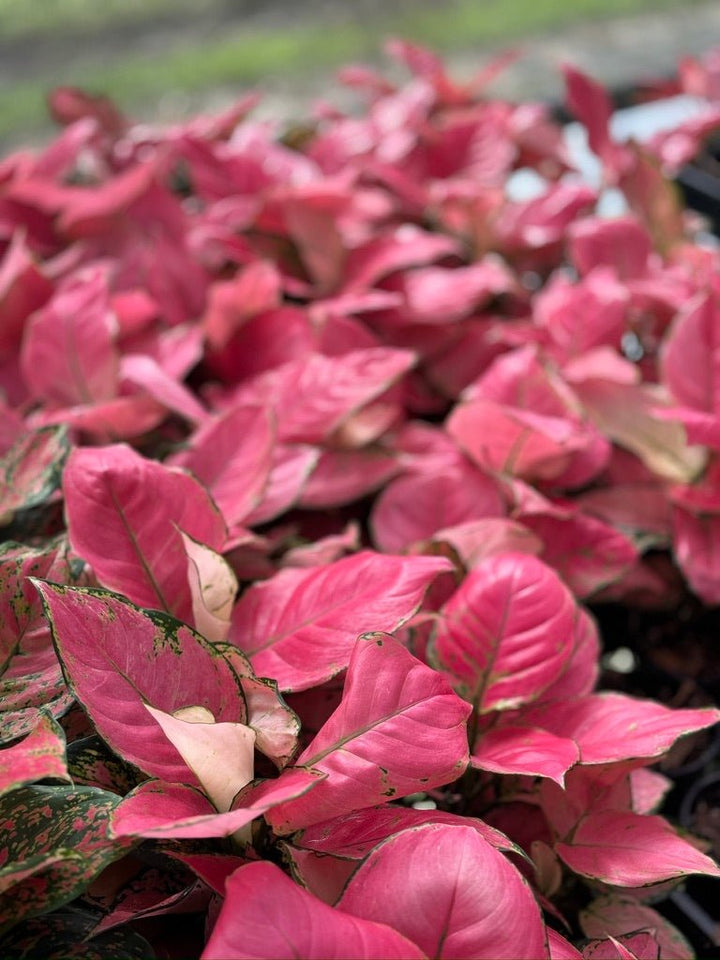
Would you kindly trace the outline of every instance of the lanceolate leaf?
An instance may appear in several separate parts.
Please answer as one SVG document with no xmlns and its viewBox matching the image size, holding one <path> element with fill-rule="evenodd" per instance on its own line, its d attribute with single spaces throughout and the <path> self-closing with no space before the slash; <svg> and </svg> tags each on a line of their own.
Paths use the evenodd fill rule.
<svg viewBox="0 0 720 960">
<path fill-rule="evenodd" d="M 667 751 L 677 738 L 693 731 L 712 726 L 720 719 L 720 711 L 712 709 L 671 709 L 653 701 L 636 699 L 619 693 L 602 693 L 531 708 L 525 715 L 526 722 L 542 727 L 555 735 L 574 739 L 580 750 L 580 762 L 584 764 L 599 764 L 628 759 L 658 757 Z"/>
<path fill-rule="evenodd" d="M 217 551 L 222 549 L 226 533 L 224 521 L 204 489 L 191 476 L 143 458 L 124 444 L 100 448 L 76 449 L 69 459 L 63 478 L 70 540 L 77 553 L 90 563 L 103 586 L 121 592 L 140 606 L 167 611 L 187 622 L 192 622 L 192 603 L 185 551 L 179 529 L 195 540 Z"/>
<path fill-rule="evenodd" d="M 230 836 L 274 806 L 296 798 L 314 789 L 325 775 L 317 771 L 302 769 L 286 770 L 277 780 L 255 781 L 238 794 L 230 811 L 218 813 L 207 798 L 197 790 L 188 786 L 153 780 L 142 784 L 122 801 L 112 818 L 111 833 L 117 837 L 197 838 Z"/>
<path fill-rule="evenodd" d="M 351 878 L 338 906 L 349 913 L 388 924 L 416 943 L 430 958 L 535 958 L 547 956 L 546 932 L 537 903 L 525 880 L 503 855 L 470 827 L 428 824 L 409 829 L 389 839 L 374 850 Z"/>
<path fill-rule="evenodd" d="M 308 797 L 274 808 L 266 816 L 276 832 L 285 833 L 349 812 L 451 782 L 463 772 L 467 763 L 466 721 L 471 707 L 453 693 L 444 677 L 414 658 L 396 639 L 384 634 L 370 634 L 358 639 L 349 665 L 342 702 L 295 764 L 321 771 L 328 776 Z"/>
<path fill-rule="evenodd" d="M 42 605 L 28 578 L 33 576 L 60 580 L 69 572 L 62 542 L 55 541 L 46 546 L 34 548 L 17 543 L 8 542 L 0 546 L 0 673 L 4 673 L 9 667 L 12 658 L 21 646 L 27 632 L 47 631 L 47 626 L 42 617 Z"/>
<path fill-rule="evenodd" d="M 262 498 L 271 471 L 275 436 L 274 424 L 267 410 L 259 406 L 241 405 L 232 408 L 217 419 L 209 421 L 192 437 L 190 449 L 172 458 L 172 463 L 190 470 L 207 488 L 223 514 L 228 527 L 242 523 Z"/>
<path fill-rule="evenodd" d="M 0 870 L 0 931 L 6 930 L 25 919 L 56 908 L 74 899 L 105 866 L 124 853 L 128 847 L 108 838 L 107 828 L 109 815 L 120 800 L 114 795 L 91 788 L 31 786 L 17 789 L 0 800 L 0 824 L 5 841 L 4 862 Z"/>
<path fill-rule="evenodd" d="M 489 558 L 473 570 L 443 609 L 435 637 L 435 649 L 439 662 L 456 680 L 458 689 L 482 711 L 513 707 L 536 699 L 558 676 L 572 653 L 575 610 L 573 597 L 554 572 L 535 557 L 525 554 L 504 554 Z"/>
<path fill-rule="evenodd" d="M 65 738 L 61 727 L 49 714 L 41 714 L 37 725 L 24 740 L 17 744 L 0 751 L 0 796 L 19 787 L 47 778 L 70 780 L 65 761 Z"/>
<path fill-rule="evenodd" d="M 442 558 L 385 556 L 366 551 L 328 565 L 308 570 L 284 570 L 268 581 L 249 588 L 237 604 L 233 613 L 230 637 L 249 657 L 257 674 L 274 678 L 282 691 L 300 691 L 319 684 L 346 668 L 356 637 L 362 632 L 376 630 L 394 631 L 416 611 L 427 588 L 437 574 L 451 568 L 450 562 Z"/>
<path fill-rule="evenodd" d="M 154 960 L 156 955 L 148 942 L 128 926 L 90 938 L 97 921 L 97 914 L 77 907 L 69 907 L 44 916 L 35 918 L 21 924 L 0 941 L 0 951 L 6 957 L 42 957 L 46 960 L 106 960 L 111 957 L 121 957 L 125 960 Z"/>
<path fill-rule="evenodd" d="M 693 960 L 695 955 L 693 949 L 680 932 L 657 911 L 631 896 L 606 895 L 594 899 L 579 915 L 580 924 L 585 935 L 591 938 L 600 938 L 612 935 L 618 936 L 642 929 L 652 930 L 661 948 L 661 955 L 676 958 L 680 960 Z"/>
<path fill-rule="evenodd" d="M 379 844 L 393 835 L 411 827 L 429 823 L 472 827 L 489 843 L 500 850 L 511 851 L 523 856 L 521 850 L 501 832 L 476 817 L 465 817 L 439 810 L 421 810 L 395 805 L 387 805 L 362 810 L 308 827 L 293 839 L 293 846 L 352 860 L 362 860 Z"/>
<path fill-rule="evenodd" d="M 215 647 L 190 628 L 159 612 L 140 610 L 125 599 L 103 590 L 78 589 L 37 582 L 52 628 L 54 640 L 70 686 L 106 742 L 125 759 L 151 775 L 172 781 L 196 783 L 194 776 L 145 707 L 146 703 L 168 713 L 190 706 L 206 707 L 217 721 L 244 723 L 246 715 L 240 680 L 226 658 Z"/>
<path fill-rule="evenodd" d="M 579 749 L 572 739 L 554 735 L 537 727 L 503 726 L 480 734 L 469 759 L 472 766 L 497 773 L 548 777 L 563 785 L 564 773 L 579 760 Z"/>
<path fill-rule="evenodd" d="M 66 428 L 62 426 L 50 426 L 28 433 L 19 439 L 0 462 L 0 527 L 11 522 L 16 513 L 45 503 L 59 487 L 62 469 L 69 451 Z"/>
<path fill-rule="evenodd" d="M 182 531 L 180 531 L 187 558 L 187 573 L 191 594 L 193 617 L 193 622 L 198 632 L 211 641 L 222 641 L 226 639 L 229 630 L 232 607 L 238 588 L 237 578 L 226 560 L 217 552 L 193 539 Z"/>
<path fill-rule="evenodd" d="M 113 317 L 110 309 L 107 276 L 105 270 L 94 270 L 61 289 L 44 308 L 36 313 L 28 324 L 23 341 L 22 364 L 24 376 L 34 395 L 53 407 L 66 407 L 110 400 L 115 396 L 118 376 L 118 357 L 113 342 Z"/>
<path fill-rule="evenodd" d="M 327 905 L 302 889 L 273 864 L 264 862 L 243 866 L 227 879 L 225 903 L 202 956 L 202 960 L 238 960 L 242 958 L 306 958 L 310 960 L 377 960 L 395 958 L 406 960 L 420 959 L 425 956 L 419 948 L 395 930 L 383 924 L 357 918 Z"/>
<path fill-rule="evenodd" d="M 637 887 L 697 873 L 720 877 L 720 867 L 710 858 L 675 833 L 667 821 L 658 816 L 647 816 L 624 812 L 609 810 L 590 814 L 581 821 L 570 837 L 555 844 L 555 851 L 571 869 L 583 876 L 618 887 Z"/>
</svg>

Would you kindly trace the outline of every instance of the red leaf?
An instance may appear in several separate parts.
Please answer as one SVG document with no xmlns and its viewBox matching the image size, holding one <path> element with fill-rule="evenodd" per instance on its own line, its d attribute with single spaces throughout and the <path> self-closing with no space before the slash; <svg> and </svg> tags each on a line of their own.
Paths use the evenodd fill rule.
<svg viewBox="0 0 720 960">
<path fill-rule="evenodd" d="M 453 675 L 464 695 L 483 711 L 512 708 L 536 699 L 554 680 L 571 655 L 575 605 L 571 594 L 552 570 L 534 557 L 526 554 L 503 554 L 489 558 L 468 574 L 462 585 L 443 608 L 434 641 L 437 657 L 442 666 Z"/>
<path fill-rule="evenodd" d="M 720 877 L 720 867 L 712 860 L 676 834 L 668 823 L 661 817 L 640 815 L 612 810 L 590 814 L 581 820 L 569 839 L 555 844 L 555 851 L 571 869 L 583 876 L 619 887 L 638 887 L 669 879 L 698 873 Z"/>
<path fill-rule="evenodd" d="M 61 727 L 47 714 L 41 714 L 37 726 L 19 743 L 0 751 L 0 796 L 17 788 L 47 778 L 70 781 L 65 760 L 65 738 Z"/>
<path fill-rule="evenodd" d="M 10 523 L 17 512 L 41 505 L 47 502 L 60 485 L 60 475 L 69 451 L 66 427 L 46 427 L 26 434 L 12 446 L 0 463 L 0 526 Z"/>
<path fill-rule="evenodd" d="M 452 781 L 462 773 L 467 763 L 466 721 L 471 708 L 454 694 L 443 677 L 410 655 L 400 643 L 388 635 L 370 634 L 358 640 L 350 660 L 342 702 L 295 763 L 326 773 L 328 778 L 318 785 L 312 795 L 271 810 L 266 817 L 276 831 L 284 834 L 363 807 L 368 807 Z"/>
<path fill-rule="evenodd" d="M 208 642 L 186 626 L 159 612 L 144 612 L 122 598 L 104 591 L 72 588 L 34 581 L 42 596 L 60 658 L 71 687 L 105 741 L 124 758 L 152 776 L 183 783 L 196 783 L 195 777 L 145 707 L 146 702 L 169 714 L 188 705 L 208 708 L 218 722 L 244 723 L 246 714 L 240 681 L 229 662 Z"/>
<path fill-rule="evenodd" d="M 3 862 L 0 871 L 0 934 L 25 919 L 54 909 L 76 898 L 103 868 L 123 854 L 127 847 L 107 837 L 108 816 L 120 800 L 115 795 L 91 788 L 31 786 L 17 789 L 0 800 L 0 817 L 4 838 Z"/>
<path fill-rule="evenodd" d="M 661 368 L 663 379 L 679 403 L 698 411 L 720 413 L 720 311 L 716 295 L 703 294 L 694 299 L 680 312 L 663 343 L 661 358 Z"/>
<path fill-rule="evenodd" d="M 190 470 L 208 489 L 230 528 L 243 522 L 263 498 L 271 469 L 275 434 L 274 425 L 267 410 L 257 406 L 234 406 L 216 419 L 208 421 L 191 439 L 189 449 L 175 455 L 169 462 Z"/>
<path fill-rule="evenodd" d="M 390 557 L 366 551 L 325 566 L 306 570 L 285 569 L 268 581 L 251 586 L 240 599 L 233 613 L 230 637 L 251 659 L 256 673 L 276 679 L 281 690 L 303 690 L 325 681 L 347 667 L 352 648 L 359 633 L 375 630 L 394 630 L 408 619 L 417 609 L 427 588 L 438 573 L 451 569 L 449 561 L 441 558 L 419 557 Z"/>
<path fill-rule="evenodd" d="M 470 757 L 471 765 L 479 769 L 486 770 L 496 773 L 548 777 L 563 785 L 565 772 L 579 760 L 579 750 L 573 740 L 563 736 L 557 736 L 537 727 L 523 726 L 502 726 L 480 734 Z"/>
<path fill-rule="evenodd" d="M 308 827 L 293 839 L 293 844 L 297 847 L 352 860 L 362 860 L 384 840 L 411 827 L 429 823 L 472 827 L 490 844 L 500 850 L 511 851 L 523 856 L 519 848 L 502 833 L 476 817 L 465 817 L 439 810 L 421 810 L 394 805 L 363 809 Z"/>
<path fill-rule="evenodd" d="M 286 364 L 242 385 L 234 396 L 234 403 L 267 403 L 274 410 L 277 421 L 279 439 L 291 443 L 321 443 L 339 428 L 346 419 L 382 394 L 412 368 L 417 358 L 410 351 L 383 347 L 354 350 L 339 357 L 330 357 L 317 353 Z"/>
<path fill-rule="evenodd" d="M 113 318 L 110 311 L 108 287 L 105 271 L 97 270 L 84 277 L 79 277 L 59 290 L 46 307 L 34 315 L 25 332 L 21 363 L 24 376 L 34 396 L 56 407 L 62 407 L 106 401 L 114 397 L 117 391 L 119 358 L 113 344 Z"/>
<path fill-rule="evenodd" d="M 539 908 L 526 882 L 512 865 L 474 830 L 468 827 L 430 824 L 409 829 L 389 839 L 374 850 L 351 878 L 339 904 L 340 908 L 361 917 L 389 924 L 419 945 L 428 956 L 439 958 L 537 958 L 547 956 L 546 932 Z"/>
<path fill-rule="evenodd" d="M 125 445 L 76 449 L 68 460 L 63 480 L 70 540 L 76 552 L 91 564 L 100 582 L 110 589 L 121 592 L 140 606 L 164 610 L 187 622 L 192 622 L 192 598 L 187 576 L 187 560 L 180 529 L 200 543 L 220 551 L 225 539 L 225 523 L 205 490 L 190 476 L 144 458 Z"/>
<path fill-rule="evenodd" d="M 502 515 L 504 511 L 502 501 L 495 482 L 490 477 L 459 456 L 455 462 L 443 466 L 442 472 L 414 472 L 395 479 L 375 501 L 370 520 L 374 540 L 383 552 L 399 552 L 415 542 L 430 539 L 438 530 L 472 520 Z"/>
<path fill-rule="evenodd" d="M 660 956 L 674 957 L 678 960 L 693 960 L 695 955 L 693 949 L 680 932 L 657 911 L 631 896 L 622 896 L 610 894 L 596 898 L 578 915 L 582 929 L 586 936 L 593 938 L 600 938 L 610 936 L 620 936 L 634 931 L 646 929 L 654 931 L 654 936 L 660 947 Z"/>
<path fill-rule="evenodd" d="M 346 960 L 381 960 L 393 958 L 423 958 L 424 954 L 413 943 L 386 925 L 356 918 L 333 908 L 312 896 L 294 883 L 275 865 L 265 862 L 249 864 L 239 869 L 227 879 L 226 900 L 202 956 L 202 960 L 235 960 L 273 956 L 279 958 L 306 958 L 310 960 Z"/>
<path fill-rule="evenodd" d="M 631 759 L 649 759 L 659 757 L 668 750 L 676 739 L 693 731 L 710 727 L 720 720 L 720 711 L 708 708 L 696 709 L 671 709 L 653 701 L 636 699 L 619 693 L 602 693 L 530 708 L 524 715 L 525 722 L 545 728 L 556 735 L 575 739 L 580 749 L 580 762 L 584 764 L 602 764 Z"/>
<path fill-rule="evenodd" d="M 256 781 L 237 794 L 231 811 L 218 813 L 207 798 L 197 790 L 186 785 L 165 783 L 157 780 L 146 781 L 125 797 L 113 814 L 110 832 L 117 837 L 148 837 L 186 839 L 230 836 L 273 807 L 298 797 L 313 789 L 324 776 L 317 771 L 293 769 L 285 771 L 277 780 Z"/>
</svg>

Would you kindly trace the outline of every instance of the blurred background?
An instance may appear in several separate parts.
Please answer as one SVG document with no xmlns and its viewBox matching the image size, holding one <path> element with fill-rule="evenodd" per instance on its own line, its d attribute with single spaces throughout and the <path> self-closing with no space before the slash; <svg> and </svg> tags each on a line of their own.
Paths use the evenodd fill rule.
<svg viewBox="0 0 720 960">
<path fill-rule="evenodd" d="M 395 35 L 430 46 L 446 55 L 452 72 L 462 77 L 486 63 L 494 52 L 518 46 L 524 55 L 493 84 L 492 93 L 514 99 L 557 99 L 562 95 L 557 65 L 569 59 L 614 89 L 670 73 L 680 54 L 702 52 L 720 40 L 720 3 L 703 0 L 0 0 L 0 147 L 43 141 L 49 132 L 44 96 L 53 85 L 70 84 L 111 95 L 134 119 L 170 122 L 200 109 L 220 109 L 250 87 L 263 89 L 265 113 L 290 118 L 305 111 L 309 102 L 320 94 L 337 102 L 342 95 L 330 81 L 336 68 L 350 62 L 382 62 L 382 39 Z"/>
</svg>

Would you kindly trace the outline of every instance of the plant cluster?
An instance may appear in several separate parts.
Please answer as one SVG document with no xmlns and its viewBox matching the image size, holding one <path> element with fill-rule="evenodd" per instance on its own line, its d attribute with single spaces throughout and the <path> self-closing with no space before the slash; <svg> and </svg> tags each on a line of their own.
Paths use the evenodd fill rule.
<svg viewBox="0 0 720 960">
<path fill-rule="evenodd" d="M 484 94 L 494 67 L 458 86 L 431 52 L 396 41 L 390 50 L 411 72 L 403 87 L 365 68 L 343 73 L 366 100 L 365 112 L 349 115 L 322 104 L 311 121 L 286 130 L 250 119 L 251 96 L 223 115 L 160 130 L 131 124 L 107 100 L 60 88 L 50 102 L 63 131 L 45 150 L 14 153 L 0 164 L 0 522 L 1 797 L 0 944 L 4 956 L 112 956 L 292 957 L 515 958 L 690 957 L 688 943 L 650 903 L 653 895 L 693 873 L 720 875 L 701 843 L 656 814 L 669 781 L 652 767 L 679 737 L 717 723 L 716 709 L 676 709 L 616 692 L 596 692 L 601 642 L 587 599 L 670 609 L 687 584 L 707 605 L 720 603 L 720 252 L 695 240 L 696 227 L 667 177 L 720 123 L 712 61 L 683 64 L 682 83 L 709 95 L 707 110 L 648 145 L 614 143 L 609 133 L 610 100 L 592 80 L 567 68 L 568 101 L 628 212 L 612 220 L 597 216 L 598 192 L 573 175 L 561 129 L 543 105 L 505 103 Z M 512 200 L 505 187 L 514 170 L 536 170 L 542 188 L 531 200 Z"/>
</svg>

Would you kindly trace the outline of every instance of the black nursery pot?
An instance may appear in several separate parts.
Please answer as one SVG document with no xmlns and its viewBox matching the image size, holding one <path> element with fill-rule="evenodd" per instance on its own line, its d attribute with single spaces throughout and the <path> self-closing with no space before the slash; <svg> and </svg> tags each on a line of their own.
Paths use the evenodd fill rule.
<svg viewBox="0 0 720 960">
<path fill-rule="evenodd" d="M 690 831 L 711 841 L 713 845 L 711 852 L 716 858 L 720 858 L 720 769 L 709 773 L 697 781 L 685 794 L 679 808 L 679 819 L 681 824 Z"/>
<path fill-rule="evenodd" d="M 683 197 L 686 206 L 704 215 L 709 221 L 714 234 L 720 237 L 720 140 L 715 135 L 705 146 L 701 153 L 678 172 L 675 179 Z"/>
</svg>

